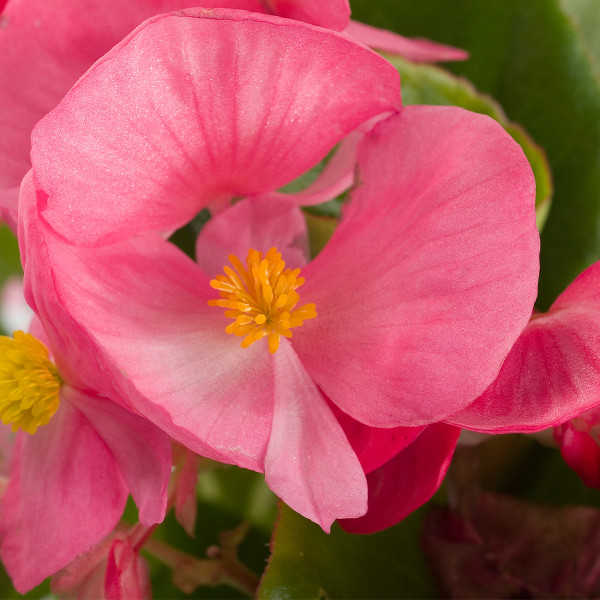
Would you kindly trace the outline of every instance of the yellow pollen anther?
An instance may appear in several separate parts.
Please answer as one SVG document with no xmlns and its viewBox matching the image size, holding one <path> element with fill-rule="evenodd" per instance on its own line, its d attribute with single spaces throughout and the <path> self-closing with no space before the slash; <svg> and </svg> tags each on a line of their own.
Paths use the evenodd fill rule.
<svg viewBox="0 0 600 600">
<path fill-rule="evenodd" d="M 16 331 L 13 338 L 0 335 L 0 418 L 4 424 L 12 424 L 12 431 L 21 429 L 33 435 L 39 426 L 47 424 L 58 408 L 59 404 L 59 391 L 63 382 L 54 364 L 49 360 L 48 351 L 44 344 L 28 333 Z"/>
<path fill-rule="evenodd" d="M 300 269 L 286 269 L 280 253 L 273 246 L 263 257 L 262 253 L 251 248 L 248 253 L 246 268 L 237 256 L 230 255 L 229 259 L 234 269 L 228 266 L 223 267 L 226 275 L 219 274 L 210 283 L 212 287 L 220 292 L 220 299 L 209 300 L 208 305 L 226 308 L 225 316 L 235 320 L 226 327 L 226 333 L 231 333 L 244 338 L 241 344 L 245 348 L 266 336 L 270 352 L 275 353 L 279 346 L 281 335 L 288 338 L 292 336 L 290 329 L 302 325 L 304 320 L 315 318 L 317 314 L 315 304 L 306 304 L 293 311 L 300 298 L 296 290 L 306 281 L 300 276 Z"/>
</svg>

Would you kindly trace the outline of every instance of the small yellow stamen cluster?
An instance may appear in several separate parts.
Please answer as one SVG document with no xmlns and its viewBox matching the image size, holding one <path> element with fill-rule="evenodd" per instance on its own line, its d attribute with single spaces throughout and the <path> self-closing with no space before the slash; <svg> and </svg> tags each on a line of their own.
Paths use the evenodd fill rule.
<svg viewBox="0 0 600 600">
<path fill-rule="evenodd" d="M 48 351 L 44 344 L 31 335 L 17 330 L 12 338 L 0 335 L 0 418 L 4 424 L 12 424 L 12 431 L 21 429 L 33 435 L 39 426 L 47 424 L 58 408 L 59 404 L 59 391 L 62 384 L 62 380 L 54 364 L 49 360 Z"/>
<path fill-rule="evenodd" d="M 244 349 L 263 337 L 267 337 L 270 352 L 275 353 L 279 346 L 281 334 L 288 338 L 293 337 L 290 329 L 302 325 L 304 320 L 317 317 L 315 304 L 307 304 L 293 311 L 300 298 L 296 290 L 306 281 L 300 276 L 300 269 L 285 269 L 285 263 L 276 248 L 270 248 L 263 257 L 261 252 L 249 249 L 246 268 L 235 254 L 228 257 L 234 269 L 224 266 L 225 275 L 219 274 L 210 282 L 211 286 L 220 292 L 220 299 L 210 300 L 208 305 L 226 308 L 225 316 L 235 320 L 226 327 L 226 332 L 245 337 L 241 344 Z"/>
</svg>

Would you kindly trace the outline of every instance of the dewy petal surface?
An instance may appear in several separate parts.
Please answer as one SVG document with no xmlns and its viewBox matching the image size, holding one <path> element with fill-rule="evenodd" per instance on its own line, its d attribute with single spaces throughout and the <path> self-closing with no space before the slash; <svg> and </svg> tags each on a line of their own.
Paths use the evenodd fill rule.
<svg viewBox="0 0 600 600">
<path fill-rule="evenodd" d="M 328 533 L 334 519 L 361 515 L 366 512 L 367 490 L 366 480 L 362 468 L 341 427 L 323 397 L 298 359 L 290 343 L 283 339 L 280 348 L 273 358 L 275 383 L 275 404 L 272 430 L 265 460 L 265 475 L 268 486 L 296 511 L 319 524 Z"/>
<path fill-rule="evenodd" d="M 508 355 L 497 378 L 481 396 L 463 411 L 446 420 L 455 424 L 480 431 L 495 432 L 535 431 L 560 424 L 600 404 L 600 359 L 598 353 L 598 341 L 600 337 L 600 261 L 587 269 L 559 296 L 547 313 L 534 315 Z"/>
<path fill-rule="evenodd" d="M 334 145 L 364 121 L 399 105 L 398 75 L 394 68 L 378 55 L 338 34 L 295 21 L 240 11 L 200 9 L 152 18 L 101 60 L 75 86 L 56 109 L 38 124 L 33 134 L 32 160 L 40 188 L 49 197 L 44 216 L 61 235 L 80 245 L 105 243 L 146 231 L 170 231 L 192 218 L 202 207 L 232 198 L 269 192 L 290 181 L 321 160 Z"/>
<path fill-rule="evenodd" d="M 0 549 L 3 561 L 16 589 L 23 593 L 68 564 L 76 555 L 87 550 L 111 531 L 121 517 L 128 494 L 127 488 L 111 452 L 82 413 L 69 402 L 63 402 L 49 425 L 42 427 L 34 436 L 22 433 L 15 449 L 16 456 L 11 473 L 11 481 L 2 502 L 2 512 L 0 516 Z"/>
<path fill-rule="evenodd" d="M 452 107 L 422 107 L 406 107 L 376 127 L 359 150 L 359 185 L 335 233 L 323 251 L 302 270 L 306 280 L 302 294 L 318 307 L 318 318 L 308 322 L 294 334 L 294 349 L 319 387 L 342 410 L 364 424 L 377 427 L 416 426 L 437 421 L 473 402 L 496 376 L 507 353 L 530 316 L 536 293 L 539 240 L 534 218 L 534 182 L 532 172 L 519 146 L 492 119 Z"/>
</svg>

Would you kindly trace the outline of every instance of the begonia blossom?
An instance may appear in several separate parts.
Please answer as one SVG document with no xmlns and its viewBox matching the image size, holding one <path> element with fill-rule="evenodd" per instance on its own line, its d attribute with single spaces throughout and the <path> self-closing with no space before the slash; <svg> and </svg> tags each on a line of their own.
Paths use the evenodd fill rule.
<svg viewBox="0 0 600 600">
<path fill-rule="evenodd" d="M 536 290 L 539 238 L 535 227 L 533 174 L 520 148 L 493 119 L 451 107 L 400 107 L 396 73 L 384 60 L 340 35 L 300 23 L 242 12 L 197 10 L 153 18 L 102 59 L 37 126 L 33 134 L 32 173 L 22 185 L 20 238 L 25 250 L 27 285 L 39 310 L 74 320 L 87 334 L 86 342 L 137 410 L 194 452 L 265 473 L 267 484 L 294 509 L 328 529 L 334 519 L 359 517 L 367 511 L 367 470 L 382 467 L 419 432 L 379 446 L 379 436 L 392 438 L 395 428 L 418 428 L 440 422 L 474 402 L 492 382 L 531 312 Z M 285 227 L 271 229 L 272 248 L 248 244 L 247 219 L 238 227 L 230 213 L 239 205 L 274 201 L 268 195 L 320 161 L 343 137 L 376 116 L 384 119 L 358 144 L 358 183 L 330 242 L 314 260 L 291 270 L 276 248 L 295 247 Z M 221 211 L 208 222 L 218 240 L 220 226 L 231 232 L 231 265 L 222 273 L 207 273 L 164 238 L 207 206 Z M 337 409 L 375 431 L 370 468 L 363 453 L 355 451 L 336 414 Z M 421 502 L 438 483 L 446 458 L 431 459 L 434 484 L 422 484 Z M 39 273 L 26 267 L 38 255 L 53 284 L 39 283 Z M 453 432 L 439 454 L 447 458 L 453 445 Z M 231 199 L 248 197 L 230 208 Z"/>
<path fill-rule="evenodd" d="M 148 526 L 163 521 L 166 505 L 166 488 L 170 474 L 170 444 L 168 438 L 152 424 L 98 392 L 98 382 L 106 376 L 101 372 L 82 374 L 78 369 L 77 326 L 55 328 L 55 323 L 35 318 L 30 333 L 14 332 L 14 338 L 0 337 L 0 414 L 6 430 L 18 431 L 14 447 L 8 487 L 2 499 L 0 515 L 0 551 L 3 562 L 17 590 L 25 592 L 68 564 L 77 554 L 86 551 L 111 531 L 121 517 L 128 495 L 132 495 L 139 508 L 140 520 Z M 122 398 L 114 399 L 125 405 Z"/>
<path fill-rule="evenodd" d="M 147 18 L 157 14 L 198 6 L 197 0 L 131 0 L 125 3 L 119 0 L 94 0 L 82 3 L 78 0 L 10 0 L 3 9 L 0 18 L 0 217 L 16 231 L 18 188 L 23 177 L 29 168 L 30 134 L 35 123 L 55 106 L 69 89 L 90 66 Z M 411 40 L 391 33 L 349 22 L 350 8 L 346 0 L 203 0 L 202 7 L 209 9 L 221 7 L 273 13 L 337 30 L 346 30 L 348 35 L 374 47 L 393 52 L 418 60 L 459 60 L 467 57 L 464 52 L 425 40 Z"/>
</svg>

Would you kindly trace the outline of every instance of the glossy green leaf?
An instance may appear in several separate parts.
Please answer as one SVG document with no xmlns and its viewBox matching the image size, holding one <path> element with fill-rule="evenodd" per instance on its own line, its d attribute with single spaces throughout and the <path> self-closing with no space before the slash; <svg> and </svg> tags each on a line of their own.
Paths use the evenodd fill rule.
<svg viewBox="0 0 600 600">
<path fill-rule="evenodd" d="M 549 212 L 552 194 L 552 179 L 547 159 L 544 152 L 531 138 L 523 128 L 509 120 L 499 104 L 490 96 L 481 93 L 468 81 L 434 65 L 415 64 L 396 57 L 388 57 L 401 74 L 403 104 L 407 105 L 416 104 L 453 105 L 490 116 L 500 123 L 522 148 L 532 167 L 536 181 L 536 212 L 538 229 L 542 229 Z"/>
<path fill-rule="evenodd" d="M 555 191 L 552 208 L 542 235 L 540 287 L 538 302 L 540 308 L 546 308 L 576 275 L 600 256 L 600 88 L 590 48 L 581 29 L 559 0 L 422 0 L 416 3 L 406 0 L 352 0 L 353 16 L 378 26 L 390 28 L 408 36 L 425 37 L 466 49 L 472 54 L 470 60 L 449 65 L 453 72 L 467 77 L 478 89 L 491 95 L 501 104 L 511 121 L 520 123 L 546 151 L 554 179 Z M 594 15 L 600 10 L 598 3 L 592 0 L 596 7 Z"/>
<path fill-rule="evenodd" d="M 315 524 L 298 515 L 286 506 L 282 506 L 280 518 L 276 526 L 272 543 L 272 554 L 258 594 L 261 599 L 366 598 L 429 598 L 438 596 L 438 592 L 431 580 L 420 545 L 420 535 L 423 511 L 418 511 L 394 527 L 374 535 L 358 535 L 346 533 L 336 524 L 328 536 Z"/>
</svg>

